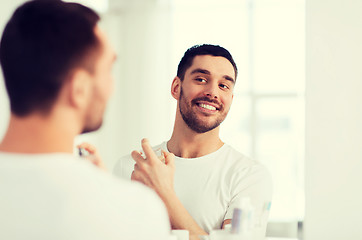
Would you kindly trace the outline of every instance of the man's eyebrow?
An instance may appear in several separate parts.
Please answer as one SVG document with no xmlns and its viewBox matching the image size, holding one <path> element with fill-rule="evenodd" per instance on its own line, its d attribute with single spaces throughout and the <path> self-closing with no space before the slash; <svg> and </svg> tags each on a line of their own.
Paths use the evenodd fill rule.
<svg viewBox="0 0 362 240">
<path fill-rule="evenodd" d="M 194 69 L 191 73 L 191 75 L 197 73 L 207 74 L 210 75 L 211 74 L 208 70 L 199 68 Z"/>
<path fill-rule="evenodd" d="M 210 71 L 209 71 L 205 69 L 198 68 L 194 69 L 191 73 L 191 75 L 197 73 L 205 74 L 210 75 L 211 75 Z M 223 78 L 227 80 L 233 82 L 231 83 L 235 84 L 235 80 L 231 77 L 227 75 L 224 75 Z"/>
<path fill-rule="evenodd" d="M 227 75 L 222 76 L 227 80 L 233 82 L 231 83 L 235 84 L 235 80 L 231 77 Z"/>
</svg>

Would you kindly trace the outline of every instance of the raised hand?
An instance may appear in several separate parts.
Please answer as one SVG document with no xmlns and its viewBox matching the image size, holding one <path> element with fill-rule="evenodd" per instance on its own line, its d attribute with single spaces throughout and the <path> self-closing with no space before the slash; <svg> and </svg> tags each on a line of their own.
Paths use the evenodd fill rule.
<svg viewBox="0 0 362 240">
<path fill-rule="evenodd" d="M 96 147 L 86 142 L 80 143 L 77 147 L 81 154 L 79 155 L 83 154 L 82 157 L 83 157 L 99 168 L 105 171 L 107 171 L 106 167 L 104 163 L 98 153 Z M 83 149 L 89 153 L 84 155 L 83 151 Z"/>
<path fill-rule="evenodd" d="M 174 192 L 174 174 L 175 170 L 174 161 L 174 154 L 165 151 L 161 151 L 162 156 L 158 157 L 152 148 L 148 140 L 144 138 L 141 143 L 144 154 L 137 151 L 133 151 L 131 155 L 134 160 L 135 160 L 134 171 L 132 172 L 131 179 L 138 181 L 146 185 L 155 190 L 162 199 L 166 198 L 169 194 Z"/>
</svg>

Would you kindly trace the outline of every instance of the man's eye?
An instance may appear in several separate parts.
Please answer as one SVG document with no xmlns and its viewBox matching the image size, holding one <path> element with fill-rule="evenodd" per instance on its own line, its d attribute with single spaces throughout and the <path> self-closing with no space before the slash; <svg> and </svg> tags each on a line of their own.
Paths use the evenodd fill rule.
<svg viewBox="0 0 362 240">
<path fill-rule="evenodd" d="M 227 85 L 221 84 L 219 86 L 224 89 L 229 89 L 229 87 Z"/>
<path fill-rule="evenodd" d="M 206 82 L 206 80 L 202 78 L 196 78 L 195 80 L 199 82 Z"/>
</svg>

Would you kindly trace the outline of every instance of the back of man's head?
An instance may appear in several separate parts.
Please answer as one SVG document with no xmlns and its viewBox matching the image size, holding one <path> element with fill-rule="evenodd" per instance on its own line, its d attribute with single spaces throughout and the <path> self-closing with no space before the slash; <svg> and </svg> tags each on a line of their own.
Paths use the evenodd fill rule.
<svg viewBox="0 0 362 240">
<path fill-rule="evenodd" d="M 67 77 L 75 67 L 81 67 L 92 73 L 95 62 L 96 56 L 99 51 L 99 42 L 94 32 L 95 27 L 100 17 L 91 9 L 76 3 L 66 3 L 59 0 L 33 0 L 22 5 L 16 10 L 6 26 L 1 39 L 0 48 L 0 61 L 10 102 L 11 113 L 21 117 L 36 112 L 46 114 L 50 111 Z"/>
<path fill-rule="evenodd" d="M 189 48 L 184 54 L 178 66 L 177 75 L 181 80 L 182 82 L 184 77 L 186 70 L 192 65 L 194 57 L 200 55 L 205 55 L 218 56 L 226 58 L 232 65 L 234 69 L 235 75 L 235 79 L 236 79 L 238 71 L 237 72 L 237 67 L 232 56 L 229 51 L 222 47 L 218 45 L 204 44 L 200 45 L 196 45 Z"/>
</svg>

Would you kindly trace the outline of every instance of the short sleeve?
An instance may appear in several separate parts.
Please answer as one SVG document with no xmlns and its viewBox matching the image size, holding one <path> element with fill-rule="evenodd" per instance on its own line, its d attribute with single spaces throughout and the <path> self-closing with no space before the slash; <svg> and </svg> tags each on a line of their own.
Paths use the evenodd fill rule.
<svg viewBox="0 0 362 240">
<path fill-rule="evenodd" d="M 255 162 L 255 164 L 247 167 L 241 168 L 235 172 L 234 176 L 231 179 L 230 184 L 231 200 L 225 215 L 224 220 L 228 219 L 232 219 L 233 211 L 236 206 L 237 208 L 241 198 L 245 197 L 249 197 L 252 205 L 254 209 L 254 221 L 259 235 L 265 236 L 266 228 L 269 212 L 265 206 L 270 206 L 272 197 L 272 179 L 270 174 L 266 167 L 259 163 Z"/>
</svg>

